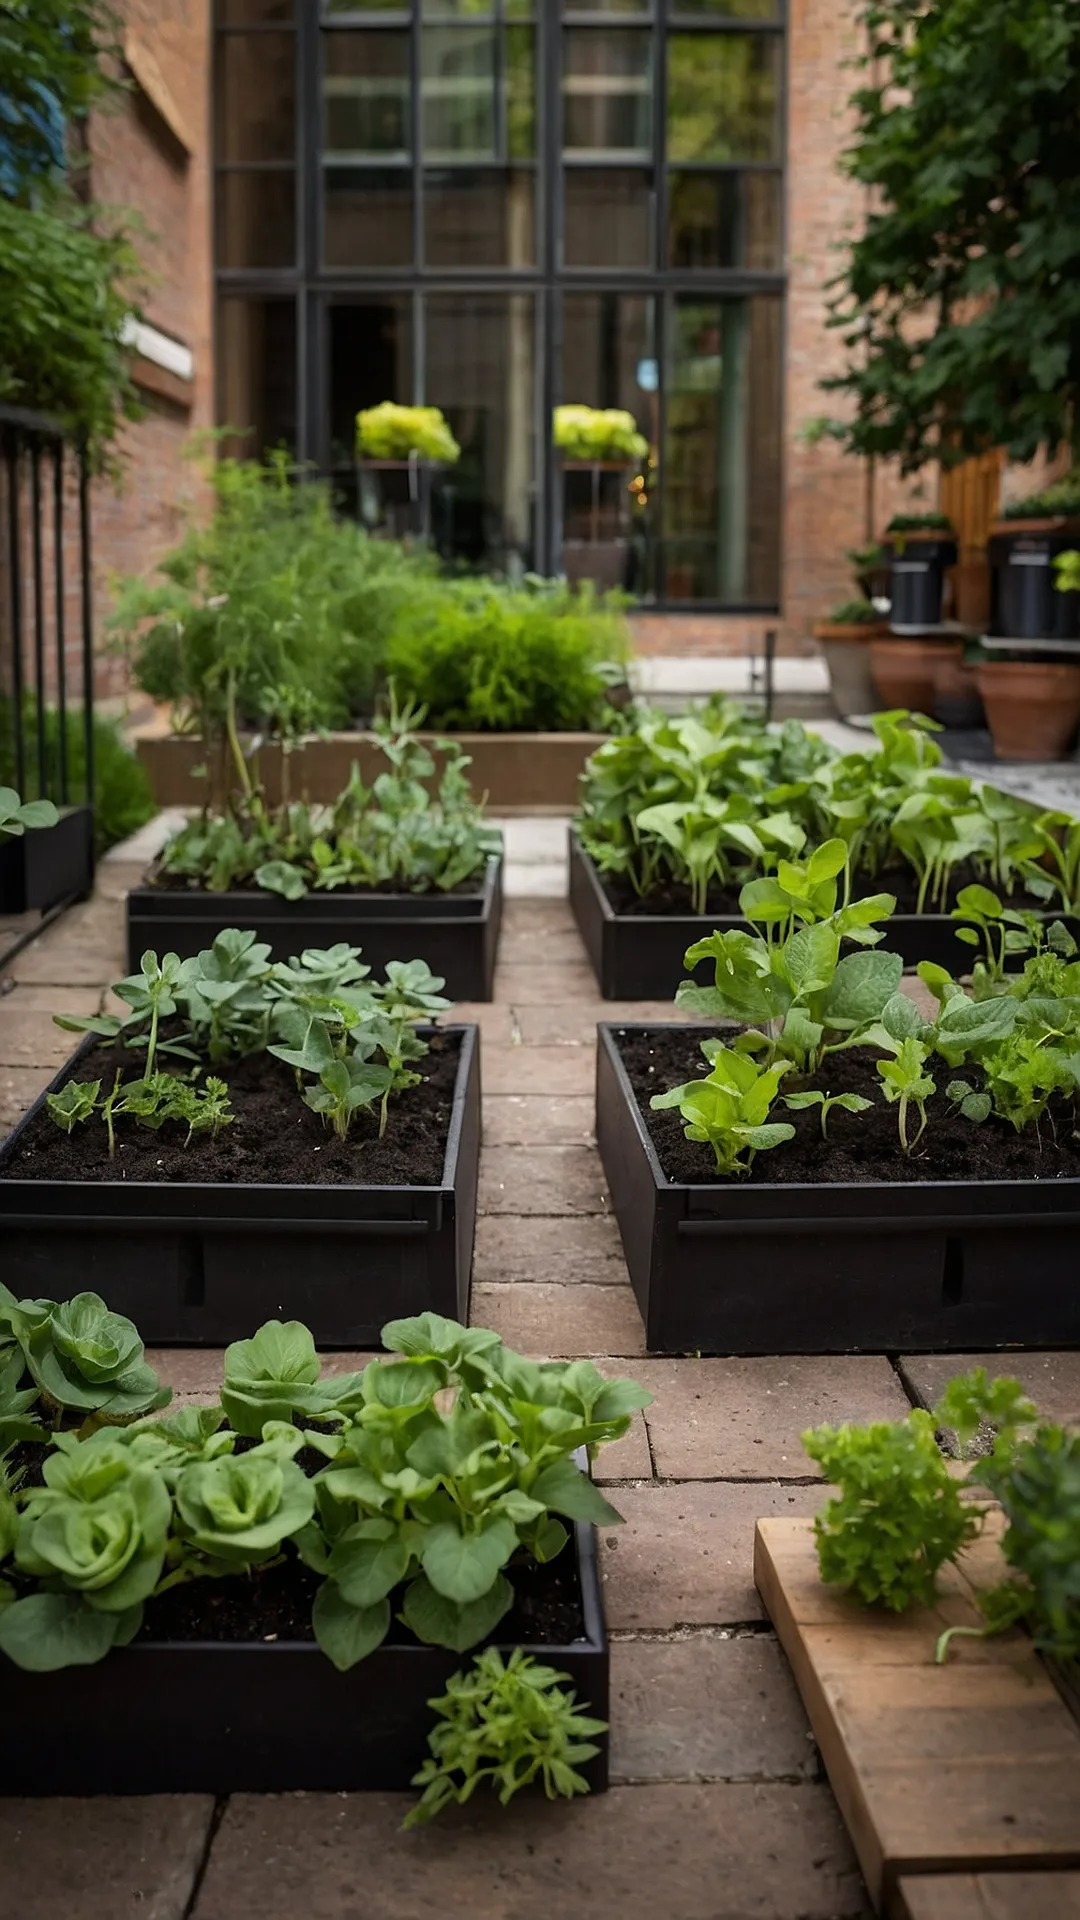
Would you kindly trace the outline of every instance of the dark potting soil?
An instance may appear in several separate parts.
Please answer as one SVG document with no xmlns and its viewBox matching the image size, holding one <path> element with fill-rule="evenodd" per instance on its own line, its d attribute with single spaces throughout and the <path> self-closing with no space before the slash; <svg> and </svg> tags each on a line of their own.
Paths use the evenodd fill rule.
<svg viewBox="0 0 1080 1920">
<path fill-rule="evenodd" d="M 477 873 L 447 889 L 440 889 L 425 879 L 411 888 L 394 881 L 373 885 L 349 884 L 331 889 L 312 889 L 307 898 L 330 899 L 337 897 L 383 897 L 392 898 L 428 896 L 450 898 L 481 895 L 483 887 L 483 868 Z M 143 885 L 153 890 L 168 893 L 205 893 L 209 891 L 202 880 L 185 875 L 164 871 L 155 865 L 145 875 Z M 260 888 L 252 877 L 247 877 L 232 884 L 219 896 L 224 900 L 231 895 L 264 896 L 269 900 L 280 898 L 271 890 Z"/>
<path fill-rule="evenodd" d="M 283 1561 L 238 1578 L 197 1580 L 170 1590 L 149 1604 L 139 1639 L 151 1641 L 314 1641 L 310 1610 L 321 1579 L 290 1552 Z M 585 1637 L 580 1586 L 572 1540 L 553 1562 L 512 1565 L 506 1570 L 515 1594 L 514 1604 L 490 1638 L 506 1642 L 560 1646 Z M 387 1643 L 401 1645 L 415 1644 L 414 1635 L 397 1619 L 401 1593 L 391 1595 L 392 1618 Z"/>
<path fill-rule="evenodd" d="M 391 1099 L 386 1135 L 378 1139 L 378 1114 L 360 1113 L 343 1141 L 304 1103 L 290 1067 L 265 1054 L 215 1065 L 208 1070 L 228 1083 L 235 1118 L 213 1138 L 199 1134 L 185 1147 L 186 1127 L 172 1122 L 153 1132 L 128 1115 L 116 1121 L 116 1152 L 110 1161 L 106 1126 L 96 1115 L 66 1135 L 42 1108 L 0 1169 L 0 1177 L 41 1180 L 240 1184 L 441 1186 L 460 1051 L 460 1035 L 430 1033 L 430 1053 L 416 1065 L 422 1081 Z M 119 1066 L 127 1079 L 139 1077 L 145 1054 L 105 1043 L 88 1054 L 71 1077 L 84 1082 L 98 1078 L 109 1087 Z"/>
<path fill-rule="evenodd" d="M 695 915 L 697 910 L 692 903 L 690 888 L 670 879 L 639 896 L 625 875 L 600 875 L 601 884 L 612 908 L 619 915 L 633 917 L 648 915 Z M 857 875 L 853 890 L 856 898 L 875 893 L 889 893 L 896 897 L 896 914 L 913 915 L 917 912 L 918 879 L 909 867 L 891 867 L 872 879 Z M 709 890 L 705 917 L 741 919 L 738 888 L 722 888 L 714 884 Z M 971 868 L 962 865 L 953 875 L 945 912 L 951 911 L 961 888 L 977 882 L 977 876 Z M 1004 900 L 1007 906 L 1047 912 L 1063 911 L 1018 890 Z M 939 912 L 939 908 L 931 907 L 926 911 Z M 887 932 L 883 946 L 888 946 Z"/>
<path fill-rule="evenodd" d="M 991 1117 L 979 1125 L 967 1120 L 945 1097 L 945 1086 L 955 1079 L 976 1078 L 939 1062 L 931 1068 L 938 1088 L 927 1104 L 928 1127 L 909 1157 L 899 1151 L 898 1108 L 885 1103 L 872 1051 L 831 1055 L 824 1074 L 805 1083 L 786 1075 L 769 1120 L 793 1125 L 794 1139 L 755 1156 L 748 1178 L 754 1185 L 999 1180 L 1080 1178 L 1080 1144 L 1072 1115 L 1063 1105 L 1049 1111 L 1038 1134 L 1033 1128 L 1019 1134 L 1010 1125 Z M 674 1027 L 664 1030 L 616 1029 L 617 1044 L 650 1137 L 668 1181 L 701 1186 L 721 1182 L 710 1145 L 685 1140 L 681 1116 L 674 1110 L 652 1111 L 649 1099 L 710 1071 L 700 1049 L 701 1030 Z M 816 1087 L 831 1094 L 854 1092 L 874 1102 L 870 1110 L 854 1115 L 834 1108 L 828 1118 L 828 1140 L 822 1141 L 819 1109 L 794 1111 L 784 1106 L 782 1094 Z M 911 1109 L 909 1133 L 919 1124 Z"/>
</svg>

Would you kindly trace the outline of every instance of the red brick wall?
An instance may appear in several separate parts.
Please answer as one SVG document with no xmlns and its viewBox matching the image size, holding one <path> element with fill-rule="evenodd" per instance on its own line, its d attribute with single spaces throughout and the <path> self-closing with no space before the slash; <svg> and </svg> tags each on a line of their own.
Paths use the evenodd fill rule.
<svg viewBox="0 0 1080 1920">
<path fill-rule="evenodd" d="M 195 374 L 189 388 L 165 380 L 184 401 L 143 389 L 144 419 L 125 430 L 118 448 L 122 470 L 119 482 L 95 481 L 92 503 L 99 653 L 114 574 L 148 571 L 181 532 L 185 514 L 201 498 L 201 482 L 181 452 L 193 430 L 214 424 L 210 170 L 210 0 L 121 0 L 119 9 L 132 35 L 132 64 L 146 82 L 146 89 L 128 72 L 129 92 L 119 107 L 95 117 L 90 134 L 91 186 L 95 200 L 135 208 L 147 229 L 139 244 L 149 283 L 143 306 L 147 320 L 192 349 Z M 119 662 L 101 654 L 98 693 L 117 692 L 123 684 Z"/>
</svg>

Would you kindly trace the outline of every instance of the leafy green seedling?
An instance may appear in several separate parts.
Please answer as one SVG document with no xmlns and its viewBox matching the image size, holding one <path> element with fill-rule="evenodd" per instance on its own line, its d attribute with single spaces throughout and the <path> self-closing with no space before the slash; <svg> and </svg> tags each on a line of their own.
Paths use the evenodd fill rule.
<svg viewBox="0 0 1080 1920">
<path fill-rule="evenodd" d="M 835 1096 L 819 1091 L 805 1091 L 798 1093 L 784 1095 L 784 1103 L 790 1109 L 798 1111 L 819 1107 L 822 1138 L 828 1140 L 827 1123 L 829 1112 L 838 1107 L 855 1115 L 871 1108 L 872 1101 L 852 1093 L 845 1093 Z"/>
<path fill-rule="evenodd" d="M 588 1782 L 577 1769 L 599 1751 L 592 1737 L 606 1731 L 607 1724 L 578 1705 L 567 1674 L 540 1663 L 516 1646 L 505 1663 L 497 1648 L 486 1648 L 468 1669 L 452 1675 L 445 1695 L 427 1702 L 440 1718 L 429 1736 L 430 1755 L 412 1781 L 425 1791 L 403 1821 L 405 1829 L 427 1824 L 448 1804 L 466 1805 L 479 1785 L 490 1784 L 503 1806 L 536 1780 L 541 1781 L 548 1800 L 588 1793 Z"/>
<path fill-rule="evenodd" d="M 57 824 L 60 816 L 55 805 L 47 799 L 23 802 L 15 789 L 0 785 L 0 833 L 20 838 L 27 830 L 46 828 Z"/>
<path fill-rule="evenodd" d="M 357 1112 L 369 1109 L 388 1095 L 394 1080 L 390 1068 L 353 1055 L 345 1059 L 335 1059 L 320 1071 L 318 1086 L 305 1088 L 304 1103 L 331 1124 L 336 1135 L 342 1139 L 346 1138 Z M 385 1127 L 385 1106 L 382 1120 Z"/>
<path fill-rule="evenodd" d="M 689 1141 L 707 1143 L 713 1148 L 718 1173 L 725 1176 L 748 1174 L 756 1152 L 775 1148 L 794 1137 L 794 1128 L 786 1123 L 768 1123 L 768 1115 L 776 1097 L 781 1077 L 790 1067 L 785 1061 L 765 1069 L 747 1053 L 738 1053 L 716 1040 L 702 1042 L 702 1050 L 712 1066 L 709 1075 L 653 1097 L 649 1105 L 656 1110 L 677 1109 L 685 1122 L 684 1134 Z"/>
<path fill-rule="evenodd" d="M 898 1127 L 901 1150 L 906 1155 L 911 1154 L 927 1126 L 926 1102 L 936 1091 L 936 1081 L 924 1070 L 930 1050 L 917 1039 L 908 1037 L 897 1044 L 894 1058 L 876 1062 L 886 1101 L 898 1104 Z M 909 1109 L 914 1104 L 920 1122 L 914 1134 L 909 1135 L 908 1128 Z"/>
<path fill-rule="evenodd" d="M 97 1107 L 101 1084 L 100 1079 L 89 1082 L 69 1081 L 59 1094 L 46 1094 L 46 1106 L 55 1123 L 69 1136 L 77 1125 L 90 1119 Z"/>
</svg>

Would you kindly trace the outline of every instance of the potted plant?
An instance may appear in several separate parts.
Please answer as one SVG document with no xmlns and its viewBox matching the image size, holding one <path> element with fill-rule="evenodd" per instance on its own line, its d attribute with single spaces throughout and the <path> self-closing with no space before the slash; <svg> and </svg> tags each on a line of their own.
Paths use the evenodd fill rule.
<svg viewBox="0 0 1080 1920">
<path fill-rule="evenodd" d="M 570 904 L 605 998 L 662 999 L 676 991 L 686 948 L 717 929 L 747 931 L 740 896 L 746 882 L 764 886 L 785 864 L 806 859 L 823 840 L 841 836 L 848 848 L 851 898 L 887 889 L 897 901 L 889 938 L 907 967 L 927 959 L 960 970 L 968 958 L 951 911 L 972 881 L 993 888 L 1011 910 L 1072 917 L 1080 906 L 1080 828 L 1075 820 L 945 769 L 930 723 L 914 723 L 903 713 L 874 716 L 875 750 L 838 754 L 794 720 L 774 729 L 720 699 L 680 719 L 638 708 L 619 735 L 600 747 L 589 763 L 570 839 Z"/>
<path fill-rule="evenodd" d="M 407 406 L 387 401 L 357 414 L 356 427 L 359 519 L 370 531 L 378 528 L 396 538 L 412 535 L 426 541 L 430 534 L 432 477 L 443 467 L 456 465 L 462 451 L 439 408 L 432 406 Z"/>
<path fill-rule="evenodd" d="M 1056 576 L 1055 561 L 1080 538 L 1080 472 L 1071 472 L 1049 486 L 1004 506 L 990 533 L 991 601 L 989 633 L 996 637 L 1025 640 L 1076 638 L 1080 632 L 1080 604 Z"/>
<path fill-rule="evenodd" d="M 356 941 L 377 968 L 408 946 L 441 973 L 455 1000 L 491 999 L 502 904 L 501 835 L 487 827 L 467 781 L 468 758 L 452 740 L 438 740 L 443 767 L 435 785 L 436 761 L 417 735 L 424 710 L 399 707 L 391 691 L 389 709 L 362 738 L 375 757 L 366 786 L 354 761 L 348 784 L 329 807 L 284 798 L 270 806 L 258 780 L 258 758 L 242 750 L 234 722 L 225 727 L 236 779 L 221 810 L 209 805 L 167 843 L 145 882 L 127 895 L 128 963 L 133 969 L 146 949 L 172 950 L 185 960 L 209 945 L 227 922 L 242 919 L 281 961 L 310 939 L 324 946 Z"/>
<path fill-rule="evenodd" d="M 57 1024 L 86 1037 L 0 1149 L 0 1211 L 5 1279 L 17 1288 L 95 1284 L 113 1310 L 134 1315 L 153 1344 L 224 1344 L 267 1310 L 307 1315 L 320 1342 L 357 1349 L 369 1346 L 388 1307 L 415 1303 L 464 1316 L 469 1296 L 480 1130 L 477 1028 L 432 1024 L 448 1005 L 424 962 L 391 961 L 376 982 L 355 947 L 308 948 L 288 963 L 275 963 L 252 931 L 229 928 L 193 960 L 146 952 L 136 973 L 116 985 L 124 1016 L 58 1017 Z"/>
<path fill-rule="evenodd" d="M 94 867 L 92 810 L 82 805 L 65 809 L 62 814 L 49 799 L 23 801 L 14 788 L 0 785 L 0 912 L 14 916 L 33 910 L 45 911 L 60 902 L 86 892 L 92 884 Z"/>
<path fill-rule="evenodd" d="M 1080 1331 L 1080 1312 L 1071 1283 L 1080 1215 L 1080 1137 L 1077 1133 L 1077 945 L 1063 925 L 1026 924 L 981 886 L 962 891 L 958 907 L 962 935 L 987 946 L 968 993 L 941 966 L 924 962 L 918 969 L 936 1004 L 929 1018 L 901 990 L 903 960 L 888 945 L 892 895 L 851 898 L 844 842 L 835 841 L 742 891 L 742 910 L 755 931 L 716 931 L 687 950 L 687 968 L 710 967 L 712 980 L 684 979 L 676 1004 L 728 1027 L 600 1026 L 595 1133 L 649 1347 L 664 1352 L 888 1351 L 1070 1344 Z M 1031 944 L 1022 973 L 1007 975 L 1004 958 L 1016 937 Z"/>
<path fill-rule="evenodd" d="M 629 519 L 634 493 L 623 477 L 630 471 L 639 476 L 649 454 L 649 445 L 629 410 L 597 409 L 579 404 L 563 404 L 554 410 L 553 438 L 564 476 L 563 539 L 563 570 L 570 581 L 590 580 L 604 589 L 625 586 L 629 548 Z"/>
<path fill-rule="evenodd" d="M 629 1380 L 606 1380 L 588 1363 L 532 1363 L 504 1348 L 495 1334 L 429 1313 L 386 1323 L 381 1336 L 393 1355 L 357 1371 L 324 1378 L 309 1328 L 273 1319 L 226 1351 L 220 1405 L 167 1411 L 135 1330 L 87 1292 L 68 1302 L 20 1298 L 0 1287 L 0 1348 L 8 1391 L 0 1418 L 20 1442 L 19 1472 L 0 1470 L 0 1662 L 8 1727 L 0 1784 L 5 1792 L 76 1793 L 88 1785 L 86 1727 L 95 1726 L 92 1783 L 99 1792 L 208 1792 L 426 1788 L 410 1825 L 469 1795 L 503 1763 L 502 1802 L 536 1779 L 553 1799 L 607 1785 L 608 1652 L 592 1527 L 621 1520 L 587 1475 L 587 1451 L 621 1436 L 651 1396 Z M 487 1641 L 487 1649 L 462 1672 L 462 1657 Z M 432 1708 L 440 1717 L 423 1760 Z"/>
</svg>

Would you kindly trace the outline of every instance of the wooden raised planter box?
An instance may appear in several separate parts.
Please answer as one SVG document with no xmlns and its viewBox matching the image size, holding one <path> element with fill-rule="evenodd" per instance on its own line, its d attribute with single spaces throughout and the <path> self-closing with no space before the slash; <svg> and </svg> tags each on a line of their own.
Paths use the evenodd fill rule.
<svg viewBox="0 0 1080 1920">
<path fill-rule="evenodd" d="M 303 1320 L 321 1348 L 377 1349 L 384 1322 L 430 1310 L 467 1322 L 477 1196 L 481 1104 L 478 1029 L 466 1025 L 441 1029 L 462 1039 L 442 1182 L 431 1187 L 36 1180 L 4 1176 L 20 1137 L 44 1106 L 43 1092 L 0 1149 L 0 1240 L 4 1283 L 19 1297 L 62 1298 L 90 1289 L 136 1323 L 147 1345 L 224 1345 L 247 1336 L 267 1318 Z M 97 1041 L 89 1035 L 45 1091 L 58 1092 Z"/>
<path fill-rule="evenodd" d="M 1074 1345 L 1080 1338 L 1080 1291 L 1076 1288 L 1080 1180 L 832 1184 L 673 1183 L 664 1175 L 618 1050 L 619 1033 L 664 1033 L 664 1025 L 623 1027 L 598 1026 L 596 1131 L 605 1177 L 651 1352 L 749 1354 L 946 1350 L 976 1352 L 1004 1346 L 1039 1348 Z"/>
<path fill-rule="evenodd" d="M 571 828 L 569 848 L 569 888 L 572 910 L 604 1000 L 672 1000 L 680 982 L 688 976 L 683 956 L 690 945 L 715 931 L 754 930 L 739 916 L 679 914 L 618 914 L 611 906 L 594 863 Z M 922 960 L 935 962 L 956 975 L 969 974 L 976 951 L 956 938 L 957 923 L 947 914 L 895 914 L 888 920 L 883 947 L 901 954 L 906 969 L 912 969 Z M 1048 912 L 1045 919 L 1062 919 L 1076 938 L 1080 939 L 1080 919 Z"/>
<path fill-rule="evenodd" d="M 985 1641 L 957 1640 L 944 1667 L 933 1664 L 936 1638 L 949 1625 L 981 1625 L 974 1599 L 975 1589 L 995 1584 L 1008 1572 L 990 1529 L 956 1567 L 944 1569 L 938 1605 L 895 1615 L 863 1608 L 820 1580 L 811 1521 L 784 1517 L 756 1523 L 755 1582 L 789 1661 L 875 1908 L 887 1920 L 1025 1920 L 1066 1920 L 1076 1906 L 970 1904 L 959 1876 L 1047 1873 L 1046 1891 L 1057 1873 L 1080 1867 L 1080 1729 L 1027 1635 L 1018 1629 Z M 957 1900 L 947 1905 L 945 1876 L 957 1876 Z"/>
<path fill-rule="evenodd" d="M 15 916 L 31 910 L 48 911 L 52 906 L 90 892 L 94 876 L 94 825 L 91 807 L 79 805 L 65 810 L 53 826 L 28 830 L 19 836 L 0 836 L 0 913 Z"/>
<path fill-rule="evenodd" d="M 503 902 L 501 858 L 490 859 L 475 892 L 412 894 L 351 893 L 340 890 L 313 892 L 294 902 L 259 887 L 226 893 L 142 885 L 127 894 L 127 964 L 133 972 L 147 949 L 190 957 L 209 947 L 222 928 L 236 926 L 251 929 L 270 946 L 272 959 L 284 961 L 311 945 L 323 949 L 340 942 L 362 948 L 364 962 L 380 975 L 390 960 L 420 958 L 445 981 L 448 998 L 463 1002 L 491 1001 Z"/>
<path fill-rule="evenodd" d="M 473 761 L 468 773 L 474 795 L 496 813 L 570 813 L 578 805 L 580 777 L 586 761 L 608 736 L 589 732 L 569 733 L 457 733 L 452 738 Z M 288 756 L 288 796 L 328 804 L 338 797 L 349 781 L 354 762 L 367 785 L 386 767 L 384 757 L 362 736 L 351 732 L 310 738 Z M 210 796 L 221 798 L 221 782 L 194 773 L 207 762 L 203 740 L 186 736 L 139 738 L 136 744 L 159 806 L 202 807 Z M 259 749 L 259 774 L 269 803 L 276 806 L 282 798 L 282 753 L 273 742 Z M 419 737 L 430 747 L 440 735 L 424 734 Z"/>
<path fill-rule="evenodd" d="M 16 1795 L 269 1792 L 370 1790 L 405 1791 L 427 1753 L 427 1735 L 435 1719 L 426 1702 L 443 1692 L 448 1678 L 474 1656 L 416 1643 L 385 1644 L 345 1674 L 337 1671 L 313 1641 L 169 1642 L 149 1638 L 112 1652 L 99 1664 L 43 1674 L 22 1671 L 0 1656 L 0 1680 L 6 1738 L 0 1744 L 0 1793 Z M 574 1524 L 574 1547 L 581 1592 L 584 1637 L 566 1646 L 534 1645 L 525 1650 L 568 1675 L 578 1697 L 599 1719 L 608 1717 L 609 1655 L 592 1526 Z M 598 1735 L 599 1754 L 582 1768 L 595 1792 L 608 1784 L 608 1735 Z M 496 1634 L 493 1641 L 507 1655 L 511 1647 Z"/>
</svg>

